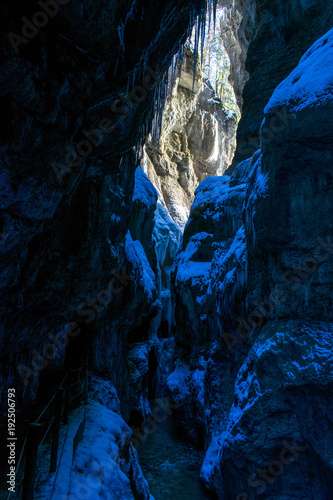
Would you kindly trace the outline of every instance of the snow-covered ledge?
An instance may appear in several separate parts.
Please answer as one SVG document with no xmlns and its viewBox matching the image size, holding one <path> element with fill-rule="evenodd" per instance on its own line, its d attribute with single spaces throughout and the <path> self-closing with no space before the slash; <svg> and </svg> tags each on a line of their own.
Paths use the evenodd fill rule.
<svg viewBox="0 0 333 500">
<path fill-rule="evenodd" d="M 73 413 L 69 421 L 68 429 L 63 429 L 65 444 L 62 438 L 59 453 L 61 463 L 57 475 L 49 476 L 38 495 L 39 500 L 90 500 L 102 498 L 109 500 L 134 500 L 134 495 L 139 496 L 143 500 L 154 500 L 150 494 L 148 484 L 143 476 L 138 460 L 137 454 L 131 442 L 132 431 L 119 414 L 119 401 L 115 390 L 111 383 L 95 376 L 92 381 L 88 404 Z M 79 445 L 73 458 L 73 443 L 79 427 L 85 419 L 83 438 Z"/>
</svg>

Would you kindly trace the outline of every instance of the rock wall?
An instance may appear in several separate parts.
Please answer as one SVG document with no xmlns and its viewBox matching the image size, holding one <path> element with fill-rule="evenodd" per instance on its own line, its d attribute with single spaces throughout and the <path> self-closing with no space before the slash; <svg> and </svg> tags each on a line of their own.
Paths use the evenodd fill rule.
<svg viewBox="0 0 333 500">
<path fill-rule="evenodd" d="M 161 198 L 174 221 L 183 228 L 189 216 L 190 208 L 194 200 L 194 192 L 199 183 L 207 176 L 220 175 L 231 165 L 236 148 L 236 134 L 243 102 L 243 88 L 249 77 L 245 68 L 248 47 L 257 27 L 256 5 L 255 0 L 242 1 L 220 0 L 217 9 L 215 26 L 207 20 L 206 31 L 206 43 L 202 59 L 197 65 L 195 82 L 194 78 L 194 65 L 193 40 L 187 43 L 180 77 L 176 79 L 172 94 L 168 100 L 163 115 L 163 123 L 161 136 L 158 141 L 150 139 L 146 142 L 143 168 L 160 193 Z"/>
<path fill-rule="evenodd" d="M 194 54 L 187 46 L 180 76 L 176 82 L 163 114 L 163 124 L 161 136 L 158 142 L 152 139 L 146 143 L 146 160 L 143 167 L 152 181 L 158 189 L 165 204 L 174 221 L 183 227 L 186 223 L 194 197 L 194 192 L 199 183 L 207 176 L 221 174 L 231 163 L 236 145 L 235 140 L 238 117 L 224 108 L 208 79 L 203 77 L 199 67 L 193 87 L 194 69 Z"/>
<path fill-rule="evenodd" d="M 315 44 L 288 78 L 303 52 L 332 22 L 332 6 L 326 1 L 265 2 L 229 2 L 225 2 L 227 27 L 235 19 L 224 40 L 232 65 L 231 78 L 240 106 L 245 99 L 237 143 L 252 146 L 235 159 L 240 162 L 230 175 L 204 179 L 207 173 L 222 173 L 232 154 L 235 120 L 218 111 L 212 88 L 204 81 L 202 91 L 191 92 L 188 77 L 178 79 L 176 99 L 171 103 L 163 148 L 165 169 L 159 172 L 159 146 L 150 142 L 146 170 L 163 198 L 138 167 L 141 147 L 163 109 L 166 85 L 165 76 L 175 53 L 187 38 L 195 18 L 204 4 L 201 0 L 157 3 L 147 0 L 63 3 L 40 29 L 30 22 L 41 8 L 37 1 L 26 5 L 16 0 L 6 3 L 0 26 L 7 42 L 0 48 L 0 97 L 5 125 L 1 130 L 1 315 L 0 331 L 2 406 L 8 385 L 17 389 L 18 408 L 35 401 L 40 387 L 52 388 L 67 368 L 82 365 L 88 356 L 89 366 L 111 382 L 117 392 L 123 417 L 133 423 L 149 415 L 148 396 L 162 392 L 167 376 L 169 392 L 180 407 L 176 418 L 193 441 L 208 447 L 201 478 L 220 499 L 236 494 L 239 500 L 261 494 L 268 498 L 329 498 L 332 485 L 329 450 L 333 436 L 328 415 L 331 409 L 332 265 L 331 225 L 332 197 L 332 32 Z M 201 180 L 173 272 L 176 325 L 177 359 L 175 371 L 169 376 L 174 347 L 170 334 L 175 329 L 169 286 L 171 267 L 181 233 L 166 211 L 166 205 L 179 224 L 185 221 L 196 184 Z M 287 77 L 267 106 L 261 134 L 261 151 L 248 158 L 259 145 L 252 142 L 262 121 L 262 111 L 276 85 Z M 222 129 L 224 151 L 215 150 Z M 247 48 L 246 66 L 251 77 L 241 94 L 247 76 L 244 69 Z M 194 148 L 198 162 L 191 160 Z"/>
<path fill-rule="evenodd" d="M 262 130 L 261 150 L 250 159 L 239 163 L 231 175 L 207 179 L 198 188 L 188 224 L 185 229 L 181 251 L 174 268 L 174 287 L 177 324 L 183 325 L 176 331 L 177 355 L 176 368 L 167 381 L 173 400 L 184 404 L 176 417 L 191 439 L 208 447 L 201 473 L 202 480 L 220 499 L 231 498 L 246 500 L 258 497 L 272 499 L 329 498 L 332 485 L 329 449 L 332 445 L 333 431 L 331 423 L 332 374 L 329 368 L 332 358 L 332 260 L 331 217 L 333 197 L 332 160 L 332 93 L 333 75 L 330 63 L 333 53 L 333 30 L 321 37 L 305 54 L 297 67 L 276 89 L 266 107 Z M 266 129 L 272 131 L 268 141 Z"/>
<path fill-rule="evenodd" d="M 172 282 L 175 298 L 176 339 L 178 356 L 175 368 L 187 371 L 187 398 L 190 402 L 191 412 L 188 403 L 179 396 L 174 375 L 168 381 L 168 386 L 174 399 L 180 407 L 177 415 L 178 421 L 187 431 L 189 438 L 202 445 L 209 440 L 212 430 L 221 426 L 222 408 L 226 408 L 227 413 L 231 396 L 228 392 L 239 367 L 239 359 L 244 359 L 244 352 L 241 348 L 232 363 L 228 363 L 228 357 L 221 347 L 221 338 L 227 328 L 237 328 L 234 319 L 236 312 L 235 304 L 244 300 L 247 269 L 245 231 L 242 219 L 242 208 L 245 200 L 247 179 L 253 162 L 249 160 L 238 165 L 232 176 L 210 177 L 204 180 L 196 190 L 195 202 L 192 206 L 189 220 L 185 229 L 181 248 L 174 265 Z M 201 366 L 202 390 L 198 394 L 196 383 L 190 379 L 198 366 Z M 225 384 L 221 384 L 221 379 L 225 379 Z M 207 404 L 211 399 L 215 404 Z"/>
<path fill-rule="evenodd" d="M 240 110 L 243 106 L 243 93 L 244 87 L 249 78 L 249 74 L 246 67 L 248 48 L 258 28 L 256 6 L 257 8 L 257 0 L 219 0 L 218 5 L 222 12 L 219 18 L 219 24 L 216 29 L 219 30 L 224 49 L 228 55 L 230 63 L 230 74 L 228 79 L 234 90 Z"/>
<path fill-rule="evenodd" d="M 154 257 L 153 228 L 154 207 L 139 206 L 133 196 L 140 141 L 151 131 L 155 97 L 163 85 L 163 77 L 180 45 L 185 42 L 195 17 L 203 6 L 202 0 L 156 4 L 148 0 L 112 2 L 93 2 L 63 2 L 56 13 L 49 16 L 46 25 L 38 29 L 31 21 L 41 19 L 39 3 L 6 2 L 0 26 L 6 42 L 1 47 L 1 104 L 4 110 L 4 126 L 1 133 L 1 275 L 0 282 L 1 304 L 1 386 L 3 399 L 8 385 L 17 388 L 18 406 L 24 409 L 24 404 L 34 400 L 41 383 L 51 386 L 61 377 L 64 368 L 82 364 L 89 350 L 91 366 L 110 378 L 118 392 L 125 419 L 131 413 L 132 402 L 126 353 L 128 334 L 137 339 L 137 330 L 161 313 L 156 275 L 151 275 L 157 268 L 158 256 Z M 141 247 L 135 225 L 144 223 Z M 145 286 L 142 277 L 147 274 L 151 277 L 151 288 Z"/>
<path fill-rule="evenodd" d="M 323 0 L 319 2 L 312 0 L 282 0 L 257 0 L 254 15 L 254 29 L 251 20 L 244 27 L 246 33 L 250 33 L 251 41 L 248 47 L 245 67 L 250 77 L 244 88 L 243 97 L 244 104 L 237 134 L 237 149 L 234 161 L 234 165 L 252 155 L 260 146 L 259 130 L 264 116 L 264 108 L 277 85 L 284 80 L 297 65 L 304 52 L 320 37 L 332 27 L 333 21 L 333 6 L 329 0 Z"/>
</svg>

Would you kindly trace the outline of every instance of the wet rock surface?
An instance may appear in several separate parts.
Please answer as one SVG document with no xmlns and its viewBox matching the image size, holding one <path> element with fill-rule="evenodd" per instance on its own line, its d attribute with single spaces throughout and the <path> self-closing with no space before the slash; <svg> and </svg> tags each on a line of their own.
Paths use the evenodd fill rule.
<svg viewBox="0 0 333 500">
<path fill-rule="evenodd" d="M 148 428 L 146 433 L 138 448 L 138 454 L 142 470 L 149 483 L 151 493 L 156 500 L 171 500 L 176 497 L 185 500 L 208 500 L 212 498 L 208 491 L 202 485 L 199 478 L 200 469 L 203 457 L 203 453 L 184 441 L 175 428 L 171 415 L 164 415 L 160 421 L 156 422 L 154 429 Z M 154 407 L 155 403 L 153 400 L 150 406 Z"/>
</svg>

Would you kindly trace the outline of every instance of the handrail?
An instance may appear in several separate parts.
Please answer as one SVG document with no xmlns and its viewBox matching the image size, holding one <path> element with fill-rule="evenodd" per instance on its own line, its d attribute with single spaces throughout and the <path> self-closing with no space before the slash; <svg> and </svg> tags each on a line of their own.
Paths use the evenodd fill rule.
<svg viewBox="0 0 333 500">
<path fill-rule="evenodd" d="M 53 416 L 47 429 L 46 433 L 44 435 L 43 440 L 42 438 L 40 445 L 39 443 L 40 448 L 42 446 L 47 435 L 49 431 L 54 420 L 54 416 Z"/>
<path fill-rule="evenodd" d="M 28 457 L 29 450 L 35 449 L 36 451 L 34 458 L 35 470 L 38 462 L 38 450 L 40 450 L 53 425 L 53 432 L 52 445 L 53 449 L 57 450 L 59 445 L 59 432 L 54 431 L 59 428 L 64 414 L 64 421 L 67 425 L 66 432 L 58 464 L 57 461 L 57 452 L 54 453 L 53 460 L 53 465 L 55 465 L 55 478 L 51 494 L 52 498 L 54 487 L 62 457 L 65 443 L 68 431 L 68 421 L 69 403 L 84 393 L 87 398 L 87 382 L 81 389 L 78 384 L 87 380 L 88 370 L 87 365 L 70 371 L 72 373 L 78 372 L 79 377 L 82 370 L 87 374 L 72 384 L 70 383 L 69 370 L 65 375 L 59 386 L 37 418 L 31 426 L 39 424 L 42 418 L 53 402 L 56 398 L 55 408 L 55 412 L 50 421 L 44 423 L 43 425 L 47 424 L 47 429 L 39 443 L 39 437 L 32 436 L 28 433 L 25 437 L 18 462 L 16 469 L 16 477 L 18 477 L 19 468 L 21 464 L 24 452 L 26 452 L 25 455 L 26 468 L 24 472 L 23 477 L 18 483 L 20 488 L 21 484 L 24 483 L 23 495 L 29 500 L 32 500 L 34 496 L 34 487 L 43 472 L 41 468 L 35 478 L 35 471 L 31 478 L 31 472 L 27 474 L 27 463 L 29 467 L 30 456 Z M 70 399 L 69 395 L 71 391 L 76 385 L 80 392 Z M 68 379 L 65 389 L 63 385 L 68 377 Z M 9 492 L 7 499 L 8 500 L 13 493 Z M 59 397 L 60 389 L 62 392 L 60 399 Z M 25 487 L 28 483 L 31 489 Z M 30 491 L 27 495 L 25 489 Z M 65 392 L 65 398 L 62 396 Z"/>
<path fill-rule="evenodd" d="M 71 388 L 75 386 L 80 383 L 80 382 L 85 380 L 83 376 L 81 379 L 80 379 L 76 382 L 70 386 Z"/>
<path fill-rule="evenodd" d="M 56 392 L 51 398 L 49 402 L 43 410 L 39 416 L 36 420 L 35 423 L 39 423 L 39 422 L 41 418 L 45 413 L 48 408 L 51 404 L 55 398 L 56 396 Z"/>
<path fill-rule="evenodd" d="M 49 402 L 43 410 L 39 416 L 36 420 L 35 423 L 38 423 L 41 418 L 45 413 L 48 408 L 56 396 L 56 391 L 51 398 Z M 67 372 L 64 378 L 58 388 L 61 388 L 68 375 L 68 372 Z"/>
<path fill-rule="evenodd" d="M 60 457 L 59 461 L 59 465 L 60 465 L 63 454 L 64 448 L 66 441 L 67 438 L 69 425 L 67 425 L 66 433 L 64 439 L 63 443 Z M 59 470 L 59 466 L 58 466 L 56 471 L 55 476 L 53 483 L 51 492 L 50 496 L 50 500 L 52 499 L 57 478 Z"/>
</svg>

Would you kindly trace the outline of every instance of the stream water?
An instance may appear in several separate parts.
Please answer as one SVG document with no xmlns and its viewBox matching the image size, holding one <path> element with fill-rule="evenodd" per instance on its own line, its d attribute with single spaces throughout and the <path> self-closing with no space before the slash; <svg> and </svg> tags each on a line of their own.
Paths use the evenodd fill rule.
<svg viewBox="0 0 333 500">
<path fill-rule="evenodd" d="M 178 434 L 173 421 L 172 416 L 168 416 L 164 422 L 157 423 L 154 432 L 147 436 L 146 441 L 141 441 L 138 450 L 140 464 L 145 477 L 148 481 L 151 493 L 155 500 L 211 500 L 212 498 L 202 485 L 199 478 L 200 470 L 204 456 L 204 452 L 197 450 L 190 444 L 181 439 Z"/>
</svg>

